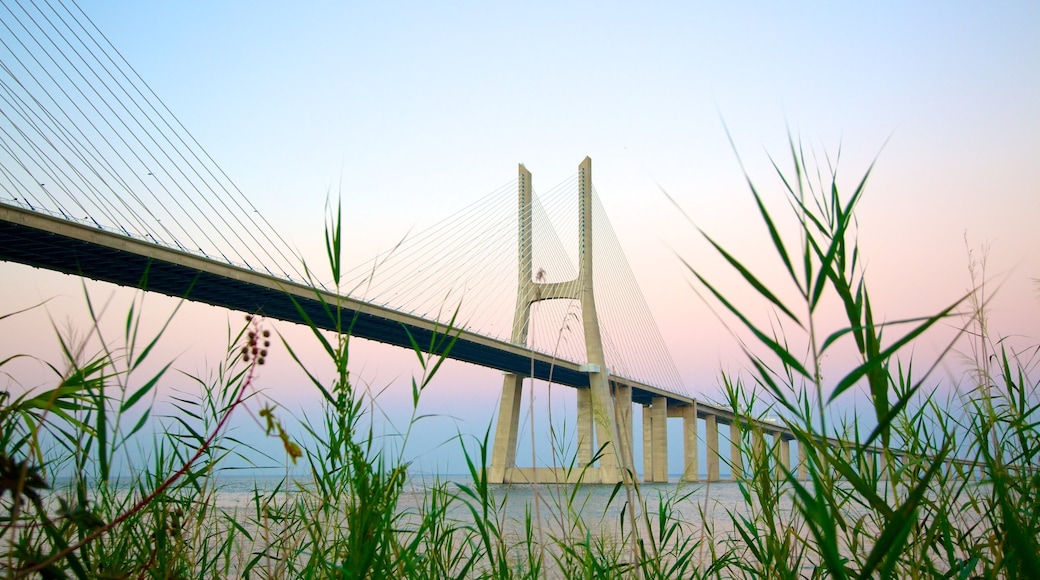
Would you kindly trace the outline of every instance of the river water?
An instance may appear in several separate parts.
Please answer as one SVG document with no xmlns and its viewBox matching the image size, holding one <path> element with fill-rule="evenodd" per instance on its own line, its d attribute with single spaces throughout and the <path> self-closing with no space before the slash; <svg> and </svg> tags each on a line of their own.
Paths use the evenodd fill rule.
<svg viewBox="0 0 1040 580">
<path fill-rule="evenodd" d="M 491 502 L 497 509 L 490 510 L 503 539 L 508 546 L 523 546 L 528 513 L 533 523 L 532 541 L 556 551 L 565 542 L 576 540 L 575 529 L 620 547 L 629 538 L 634 523 L 641 537 L 654 533 L 661 512 L 682 526 L 682 535 L 671 541 L 680 542 L 692 537 L 696 564 L 703 566 L 710 562 L 712 547 L 722 552 L 733 549 L 738 557 L 746 557 L 746 545 L 734 528 L 733 521 L 745 515 L 756 521 L 740 485 L 731 481 L 715 482 L 651 484 L 617 488 L 613 485 L 515 484 L 490 486 Z M 279 520 L 265 517 L 267 506 L 286 515 L 286 510 L 322 521 L 319 527 L 333 534 L 342 534 L 337 507 L 320 515 L 313 509 L 325 499 L 315 492 L 310 479 L 249 474 L 236 476 L 225 474 L 206 485 L 209 508 L 205 533 L 218 537 L 230 530 L 230 520 L 251 536 L 251 541 L 241 534 L 230 571 L 240 570 L 257 551 L 266 553 L 281 533 Z M 406 532 L 428 506 L 434 487 L 464 498 L 463 489 L 474 487 L 470 476 L 435 476 L 411 475 L 399 499 L 397 508 L 404 516 L 399 523 Z M 472 529 L 475 522 L 469 505 L 479 505 L 455 499 L 444 514 L 451 528 Z M 781 493 L 777 513 L 783 527 L 802 528 L 797 535 L 806 535 L 792 506 L 791 493 Z M 201 509 L 196 497 L 175 492 L 171 495 L 185 499 L 185 509 Z M 860 509 L 849 503 L 846 515 L 855 520 Z M 810 568 L 816 563 L 810 554 L 801 564 Z M 866 533 L 859 541 L 872 543 L 872 533 Z M 293 505 L 308 506 L 299 512 Z"/>
<path fill-rule="evenodd" d="M 634 520 L 645 531 L 644 511 L 656 523 L 663 502 L 667 516 L 680 521 L 687 533 L 706 533 L 702 539 L 718 545 L 734 538 L 731 514 L 747 514 L 748 507 L 737 484 L 731 481 L 694 483 L 640 484 L 629 488 L 598 484 L 575 486 L 560 484 L 516 484 L 490 485 L 490 493 L 497 510 L 497 522 L 507 542 L 520 541 L 523 536 L 528 512 L 535 523 L 534 537 L 546 538 L 557 537 L 579 519 L 593 534 L 612 541 L 620 541 L 626 530 L 631 530 Z M 256 514 L 255 499 L 258 491 L 273 490 L 283 479 L 279 477 L 226 477 L 221 479 L 215 498 L 216 507 L 228 514 L 239 514 L 240 523 Z M 419 514 L 429 502 L 432 487 L 439 484 L 463 498 L 462 486 L 472 487 L 474 481 L 468 476 L 412 476 L 404 488 L 397 509 L 406 514 Z M 462 527 L 473 523 L 473 515 L 464 501 L 454 501 L 445 514 Z M 304 482 L 283 487 L 279 495 L 288 501 L 302 487 L 308 487 Z M 792 506 L 788 495 L 781 503 L 781 509 L 789 516 Z"/>
</svg>

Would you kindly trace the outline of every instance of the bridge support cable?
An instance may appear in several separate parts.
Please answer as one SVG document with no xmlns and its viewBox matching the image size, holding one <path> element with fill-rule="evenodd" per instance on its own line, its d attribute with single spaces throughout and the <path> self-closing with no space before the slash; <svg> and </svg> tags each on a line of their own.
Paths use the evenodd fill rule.
<svg viewBox="0 0 1040 580">
<path fill-rule="evenodd" d="M 0 96 L 5 104 L 4 126 L 0 128 L 0 161 L 6 171 L 0 173 L 0 190 L 12 195 L 4 200 L 79 221 L 184 251 L 223 257 L 228 262 L 298 280 L 306 279 L 300 260 L 279 235 L 94 24 L 75 3 L 54 2 L 6 2 L 3 7 L 2 70 L 0 74 Z"/>
<path fill-rule="evenodd" d="M 0 79 L 6 105 L 3 115 L 9 126 L 3 128 L 4 151 L 20 170 L 19 175 L 7 171 L 11 183 L 22 183 L 23 200 L 36 210 L 49 207 L 67 219 L 83 219 L 92 212 L 83 203 L 82 194 L 114 223 L 121 223 L 111 212 L 120 213 L 118 207 L 102 196 L 84 174 L 91 173 L 99 179 L 104 179 L 100 172 L 109 167 L 107 162 L 85 138 L 78 124 L 73 122 L 67 111 L 83 112 L 80 102 L 71 100 L 65 86 L 55 80 L 50 71 L 27 62 L 31 61 L 40 64 L 10 26 L 8 19 L 3 19 L 5 29 L 11 33 L 11 44 L 0 38 L 0 44 L 11 57 L 4 59 L 3 70 L 5 74 Z M 35 190 L 41 192 L 51 203 L 44 203 L 34 195 Z M 73 212 L 65 205 L 66 200 L 80 210 Z M 55 195 L 59 190 L 66 194 L 64 201 Z M 56 99 L 58 95 L 66 97 L 60 104 Z M 20 65 L 18 74 L 10 67 Z M 46 86 L 40 77 L 52 81 Z M 57 163 L 52 157 L 58 157 L 64 165 Z M 121 215 L 123 222 L 132 221 Z M 74 189 L 82 195 L 73 195 Z M 12 17 L 11 22 L 20 22 Z"/>
<path fill-rule="evenodd" d="M 594 196 L 594 216 L 597 235 L 596 274 L 598 283 L 597 304 L 604 333 L 604 344 L 607 349 L 607 360 L 613 374 L 655 385 L 678 394 L 690 396 L 659 329 L 599 197 Z"/>
<path fill-rule="evenodd" d="M 516 284 L 517 261 L 514 236 L 516 217 L 515 180 L 436 224 L 408 234 L 390 250 L 346 271 L 344 287 L 351 296 L 445 322 L 458 312 L 455 322 L 468 329 L 504 340 L 511 338 L 515 297 L 520 294 L 531 300 L 532 292 L 553 293 L 547 286 L 534 287 L 529 277 L 527 284 Z M 537 321 L 526 345 L 567 360 L 583 363 L 586 355 L 580 331 L 570 324 L 570 340 L 560 341 L 560 331 L 572 318 L 580 328 L 580 317 L 575 317 L 572 308 L 565 304 L 550 311 L 538 307 L 531 317 Z M 574 278 L 577 272 L 546 215 L 548 211 L 532 190 L 530 212 L 534 242 L 533 270 L 544 278 L 545 272 L 568 273 Z M 577 192 L 573 184 L 564 184 L 562 188 Z M 538 340 L 539 333 L 546 336 L 545 340 Z"/>
<path fill-rule="evenodd" d="M 41 92 L 49 96 L 55 111 L 62 114 L 70 126 L 76 127 L 87 140 L 75 143 L 81 150 L 98 152 L 93 159 L 102 160 L 113 156 L 128 168 L 143 162 L 138 151 L 150 152 L 134 133 L 127 121 L 111 103 L 117 97 L 87 62 L 85 52 L 69 45 L 66 36 L 60 31 L 55 35 L 66 41 L 69 51 L 59 45 L 50 33 L 51 27 L 45 27 L 40 23 L 53 24 L 43 13 L 33 15 L 20 3 L 21 13 L 17 13 L 9 6 L 9 15 L 21 27 L 17 30 L 7 27 L 15 36 L 29 58 L 22 60 L 18 54 L 13 54 L 15 59 L 36 83 Z M 129 172 L 130 179 L 136 178 L 140 186 L 151 194 L 160 207 L 164 207 L 162 201 L 138 175 Z M 104 96 L 95 83 L 82 72 L 87 69 L 108 93 Z M 64 151 L 54 150 L 55 154 L 68 162 Z M 172 197 L 172 202 L 184 211 L 180 201 Z M 127 184 L 119 175 L 112 173 L 116 181 Z M 98 147 L 104 147 L 107 155 L 99 152 Z M 86 128 L 93 137 L 84 134 Z M 136 198 L 128 187 L 127 192 Z M 49 81 L 44 85 L 42 77 Z M 71 117 L 72 112 L 76 114 L 76 119 Z"/>
<path fill-rule="evenodd" d="M 112 76 L 123 92 L 142 114 L 142 118 L 157 132 L 148 134 L 180 175 L 189 181 L 201 183 L 212 195 L 203 197 L 203 201 L 220 217 L 229 216 L 239 227 L 239 242 L 243 231 L 253 242 L 254 255 L 269 273 L 273 273 L 269 266 L 280 261 L 284 276 L 291 278 L 290 271 L 301 277 L 299 257 L 294 255 L 285 241 L 176 117 L 86 15 L 80 8 L 78 17 L 66 8 L 71 20 L 77 23 L 88 21 L 96 35 L 85 27 L 80 26 L 94 46 L 108 61 L 110 68 L 88 49 L 102 70 L 116 71 L 128 84 L 120 84 L 116 75 Z M 154 136 L 161 138 L 170 148 L 163 148 Z M 167 153 L 172 150 L 181 161 L 176 161 Z M 222 212 L 214 205 L 213 199 L 226 211 Z M 256 247 L 262 249 L 263 257 L 255 253 Z M 86 45 L 73 28 L 73 35 Z M 68 26 L 66 19 L 59 14 L 59 18 Z M 196 175 L 194 181 L 188 173 Z M 226 218 L 222 222 L 230 226 Z M 260 225 L 253 216 L 260 220 Z"/>
<path fill-rule="evenodd" d="M 508 334 L 511 291 L 505 276 L 516 269 L 506 245 L 511 245 L 511 203 L 506 193 L 516 186 L 511 182 L 457 213 L 425 229 L 408 235 L 388 251 L 347 271 L 345 275 L 352 296 L 447 322 L 459 307 L 456 322 L 491 336 Z"/>
<path fill-rule="evenodd" d="M 18 108 L 21 120 L 5 115 L 5 120 L 11 121 L 13 127 L 0 129 L 4 143 L 3 150 L 21 171 L 17 175 L 13 172 L 6 172 L 11 183 L 20 183 L 24 200 L 36 211 L 49 211 L 66 219 L 90 223 L 98 227 L 114 228 L 127 234 L 166 245 L 178 243 L 175 235 L 140 199 L 136 199 L 142 210 L 137 212 L 119 195 L 106 196 L 104 192 L 114 192 L 113 182 L 131 192 L 98 149 L 74 134 L 74 125 L 62 123 L 49 114 L 43 117 L 31 109 L 23 106 Z M 19 98 L 4 79 L 0 81 L 9 97 L 8 102 Z M 37 199 L 34 205 L 30 200 L 35 190 L 41 191 L 51 203 L 45 203 Z M 146 213 L 159 227 L 150 229 L 141 218 L 141 212 Z M 66 203 L 76 207 L 75 212 Z M 20 202 L 16 196 L 11 201 Z M 192 239 L 190 245 L 198 245 Z M 109 197 L 115 198 L 115 204 Z"/>
<path fill-rule="evenodd" d="M 188 163 L 200 178 L 205 179 L 200 171 L 208 175 L 211 184 L 216 184 L 225 195 L 216 197 L 226 208 L 229 202 L 238 210 L 235 216 L 249 216 L 248 223 L 238 219 L 241 225 L 250 227 L 246 230 L 252 239 L 264 248 L 274 251 L 277 257 L 266 251 L 267 256 L 281 263 L 303 280 L 304 276 L 300 271 L 299 257 L 289 250 L 289 244 L 264 217 L 250 200 L 238 187 L 129 63 L 115 48 L 84 12 L 73 2 L 79 12 L 79 18 L 66 8 L 67 12 L 73 20 L 88 21 L 96 36 L 86 33 L 118 72 L 129 82 L 129 86 L 153 114 L 151 118 L 154 126 L 166 137 L 170 136 L 180 144 L 181 157 L 187 162 L 189 157 L 195 160 L 194 164 Z M 282 273 L 291 279 L 291 273 L 287 270 Z M 176 148 L 177 144 L 167 141 Z M 165 126 L 165 132 L 159 125 Z"/>
<path fill-rule="evenodd" d="M 51 119 L 40 118 L 37 111 L 21 102 L 21 98 L 8 84 L 6 78 L 0 78 L 0 85 L 4 90 L 0 99 L 9 106 L 3 108 L 3 118 L 11 125 L 0 127 L 0 146 L 9 159 L 18 164 L 19 176 L 5 168 L 2 186 L 6 190 L 9 185 L 21 194 L 22 200 L 12 192 L 10 200 L 17 202 L 26 201 L 31 209 L 53 207 L 66 219 L 76 219 L 80 216 L 87 216 L 91 212 L 80 200 L 85 195 L 111 224 L 121 224 L 124 233 L 132 236 L 131 229 L 141 238 L 147 230 L 139 213 L 123 202 L 122 209 L 106 200 L 103 193 L 83 171 L 88 169 L 97 180 L 103 183 L 105 179 L 95 167 L 102 167 L 106 163 L 100 159 L 87 160 L 85 155 L 95 153 L 88 148 L 70 146 L 77 139 L 60 124 Z M 25 125 L 47 140 L 48 133 L 61 142 L 61 147 L 48 142 L 53 151 L 67 151 L 78 158 L 75 163 L 62 155 L 63 166 L 50 161 L 47 152 L 42 151 L 7 112 L 17 112 Z M 80 210 L 75 213 L 45 187 L 46 182 L 62 190 L 66 198 Z M 43 191 L 50 203 L 40 203 L 33 192 L 37 189 Z M 80 195 L 74 195 L 69 187 L 78 183 Z M 28 184 L 23 181 L 24 176 L 38 177 Z M 30 169 L 25 163 L 32 163 L 37 169 Z"/>
</svg>

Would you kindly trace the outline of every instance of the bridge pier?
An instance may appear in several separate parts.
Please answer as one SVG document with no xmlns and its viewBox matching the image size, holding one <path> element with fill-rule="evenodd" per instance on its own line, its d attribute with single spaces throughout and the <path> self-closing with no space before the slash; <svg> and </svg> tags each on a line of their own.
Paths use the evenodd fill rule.
<svg viewBox="0 0 1040 580">
<path fill-rule="evenodd" d="M 805 446 L 799 441 L 797 457 L 798 464 L 797 471 L 797 476 L 799 480 L 806 481 L 809 479 L 808 468 L 808 459 Z"/>
<path fill-rule="evenodd" d="M 668 459 L 667 422 L 668 414 L 667 399 L 663 397 L 653 397 L 651 405 L 643 405 L 643 435 L 644 465 L 643 478 L 645 482 L 667 483 L 668 479 Z"/>
<path fill-rule="evenodd" d="M 769 459 L 766 453 L 765 436 L 764 430 L 757 428 L 753 428 L 751 433 L 752 449 L 751 447 L 750 464 L 751 472 L 756 473 L 758 469 L 767 468 Z M 734 470 L 732 478 L 737 479 L 738 475 L 738 471 Z"/>
<path fill-rule="evenodd" d="M 651 428 L 651 440 L 653 460 L 653 481 L 663 483 L 668 482 L 668 470 L 667 401 L 666 397 L 653 397 L 651 408 L 652 423 Z"/>
<path fill-rule="evenodd" d="M 730 456 L 731 478 L 736 480 L 739 475 L 743 475 L 744 471 L 742 451 L 742 430 L 739 423 L 740 419 L 735 416 L 729 425 L 730 437 Z"/>
<path fill-rule="evenodd" d="M 517 439 L 522 392 L 523 377 L 515 374 L 506 374 L 504 378 L 495 435 L 493 442 L 491 465 L 488 474 L 488 481 L 492 483 L 502 483 L 506 481 L 506 471 L 515 467 Z"/>
<path fill-rule="evenodd" d="M 577 431 L 576 462 L 573 470 L 555 470 L 551 468 L 521 467 L 516 466 L 516 451 L 522 395 L 523 376 L 509 373 L 505 376 L 494 437 L 490 466 L 487 473 L 489 483 L 523 483 L 537 481 L 547 481 L 576 483 L 580 474 L 585 473 L 584 483 L 599 483 L 603 477 L 601 468 L 606 467 L 609 471 L 612 457 L 607 456 L 608 447 L 599 459 L 600 467 L 594 466 L 593 455 L 596 446 L 596 434 L 610 441 L 610 433 L 602 434 L 602 427 L 595 419 L 592 391 L 589 387 L 575 389 L 577 404 Z M 620 448 L 631 458 L 632 430 L 631 405 L 631 387 L 618 388 L 618 415 L 622 431 L 628 433 L 628 445 Z M 606 479 L 614 480 L 617 476 L 610 473 Z M 630 458 L 627 465 L 633 465 Z"/>
<path fill-rule="evenodd" d="M 576 391 L 577 397 L 577 461 L 576 468 L 583 469 L 591 467 L 592 463 L 595 444 L 594 438 L 591 389 L 579 387 Z"/>
<path fill-rule="evenodd" d="M 713 414 L 708 414 L 705 419 L 706 427 L 706 444 L 707 482 L 717 482 L 720 478 L 720 472 L 719 465 L 720 461 L 719 448 L 719 434 L 717 417 Z"/>
<path fill-rule="evenodd" d="M 615 483 L 621 481 L 621 448 L 618 435 L 620 430 L 617 426 L 614 402 L 606 374 L 602 371 L 590 373 L 590 387 L 592 403 L 592 417 L 594 422 L 596 442 L 600 455 L 598 462 L 598 469 L 601 483 Z"/>
<path fill-rule="evenodd" d="M 790 440 L 784 436 L 782 432 L 777 431 L 773 434 L 778 444 L 778 458 L 776 467 L 778 480 L 785 477 L 785 472 L 790 470 L 791 460 Z"/>
<path fill-rule="evenodd" d="M 698 440 L 697 417 L 697 404 L 695 400 L 691 405 L 680 407 L 680 411 L 683 422 L 683 439 L 684 461 L 684 469 L 682 477 L 682 481 L 687 482 L 699 482 Z"/>
<path fill-rule="evenodd" d="M 642 437 L 643 459 L 643 478 L 644 482 L 652 482 L 654 470 L 653 468 L 652 429 L 653 419 L 651 407 L 646 405 L 642 405 Z"/>
<path fill-rule="evenodd" d="M 628 385 L 614 384 L 614 407 L 619 428 L 619 446 L 622 474 L 628 481 L 634 481 L 636 476 L 634 469 L 634 443 L 632 403 L 632 388 Z"/>
</svg>

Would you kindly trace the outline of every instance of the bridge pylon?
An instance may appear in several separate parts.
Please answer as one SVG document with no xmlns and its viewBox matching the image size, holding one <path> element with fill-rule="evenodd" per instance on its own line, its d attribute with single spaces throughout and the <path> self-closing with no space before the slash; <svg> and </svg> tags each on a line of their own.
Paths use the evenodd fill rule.
<svg viewBox="0 0 1040 580">
<path fill-rule="evenodd" d="M 612 387 L 606 362 L 595 303 L 593 276 L 593 208 L 591 159 L 587 157 L 579 166 L 579 271 L 576 279 L 560 282 L 546 282 L 535 278 L 533 268 L 532 198 L 531 173 L 521 163 L 518 178 L 518 290 L 511 340 L 514 344 L 527 345 L 531 307 L 537 301 L 556 299 L 576 300 L 580 303 L 587 358 L 588 388 L 577 388 L 577 463 L 571 475 L 572 480 L 584 468 L 586 482 L 616 483 L 625 478 L 634 479 L 632 447 L 632 387 L 617 384 Z M 563 473 L 539 475 L 541 469 L 518 470 L 515 464 L 523 375 L 507 374 L 504 380 L 488 478 L 493 483 L 559 478 Z"/>
</svg>

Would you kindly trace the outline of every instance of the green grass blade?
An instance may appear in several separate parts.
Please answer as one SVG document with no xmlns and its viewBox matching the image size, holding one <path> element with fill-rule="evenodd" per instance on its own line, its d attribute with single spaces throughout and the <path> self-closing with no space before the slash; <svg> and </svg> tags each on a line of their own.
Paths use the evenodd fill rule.
<svg viewBox="0 0 1040 580">
<path fill-rule="evenodd" d="M 741 263 L 722 247 L 713 239 L 705 233 L 701 231 L 706 240 L 714 247 L 733 268 L 737 270 L 746 281 L 762 296 L 774 305 L 800 327 L 804 327 L 798 317 L 777 298 L 768 288 Z"/>
<path fill-rule="evenodd" d="M 173 364 L 172 361 L 167 364 L 141 387 L 132 393 L 123 403 L 120 408 L 120 412 L 125 412 L 131 408 L 142 398 L 150 392 L 155 387 L 166 372 Z"/>
<path fill-rule="evenodd" d="M 700 274 L 687 264 L 688 268 L 709 291 L 755 335 L 768 349 L 781 359 L 784 363 L 804 377 L 812 377 L 809 371 L 783 347 L 760 330 L 740 311 Z"/>
<path fill-rule="evenodd" d="M 832 402 L 870 372 L 880 369 L 898 350 L 918 337 L 937 322 L 946 318 L 962 303 L 963 299 L 956 302 L 936 315 L 924 318 L 923 322 L 885 349 L 870 357 L 845 376 L 834 389 L 827 401 Z"/>
</svg>

